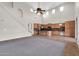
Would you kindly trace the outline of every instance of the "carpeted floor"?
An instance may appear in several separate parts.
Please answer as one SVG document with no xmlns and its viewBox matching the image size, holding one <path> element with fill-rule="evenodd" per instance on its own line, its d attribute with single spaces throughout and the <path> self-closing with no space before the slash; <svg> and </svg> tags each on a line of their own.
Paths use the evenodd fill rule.
<svg viewBox="0 0 79 59">
<path fill-rule="evenodd" d="M 36 36 L 31 36 L 33 37 L 20 38 L 12 40 L 4 41 L 5 42 L 0 42 L 0 56 L 63 56 L 64 54 L 64 48 L 66 44 L 64 41 L 64 43 L 62 42 L 51 40 L 52 39 L 48 37 Z"/>
</svg>

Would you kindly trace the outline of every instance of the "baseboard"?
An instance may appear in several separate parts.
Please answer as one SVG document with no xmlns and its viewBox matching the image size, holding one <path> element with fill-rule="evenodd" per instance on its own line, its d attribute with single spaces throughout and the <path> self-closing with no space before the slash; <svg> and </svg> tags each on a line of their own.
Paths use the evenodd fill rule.
<svg viewBox="0 0 79 59">
<path fill-rule="evenodd" d="M 11 40 L 19 38 L 28 37 L 32 36 L 32 34 L 27 34 L 29 35 L 19 36 L 14 37 L 4 38 L 0 38 L 0 42 L 1 41 Z"/>
</svg>

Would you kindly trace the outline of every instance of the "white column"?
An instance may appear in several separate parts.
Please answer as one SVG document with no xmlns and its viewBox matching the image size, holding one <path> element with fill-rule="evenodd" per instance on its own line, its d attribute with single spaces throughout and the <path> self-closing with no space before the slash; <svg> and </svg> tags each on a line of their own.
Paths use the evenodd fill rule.
<svg viewBox="0 0 79 59">
<path fill-rule="evenodd" d="M 78 46 L 79 48 L 79 17 L 77 17 L 76 24 L 76 37 Z"/>
</svg>

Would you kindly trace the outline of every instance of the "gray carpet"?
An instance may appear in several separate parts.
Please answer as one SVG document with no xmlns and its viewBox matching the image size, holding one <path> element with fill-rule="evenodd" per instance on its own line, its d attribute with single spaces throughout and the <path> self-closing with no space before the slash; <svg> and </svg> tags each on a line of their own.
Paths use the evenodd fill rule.
<svg viewBox="0 0 79 59">
<path fill-rule="evenodd" d="M 63 56 L 64 54 L 64 48 L 66 44 L 67 43 L 57 42 L 59 41 L 50 40 L 52 39 L 47 37 L 43 37 L 39 36 L 41 37 L 37 36 L 31 36 L 33 37 L 20 38 L 6 41 L 2 42 L 0 42 L 0 56 Z"/>
</svg>

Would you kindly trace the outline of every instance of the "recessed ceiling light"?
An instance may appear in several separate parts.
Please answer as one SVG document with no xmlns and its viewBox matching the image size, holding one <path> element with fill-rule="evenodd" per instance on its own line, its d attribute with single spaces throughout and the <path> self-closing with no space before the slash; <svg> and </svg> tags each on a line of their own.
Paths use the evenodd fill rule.
<svg viewBox="0 0 79 59">
<path fill-rule="evenodd" d="M 45 14 L 43 15 L 44 19 L 47 15 Z"/>
<path fill-rule="evenodd" d="M 52 12 L 52 14 L 55 14 L 55 9 L 53 9 Z"/>
<path fill-rule="evenodd" d="M 46 12 L 46 15 L 49 15 L 49 12 Z"/>
<path fill-rule="evenodd" d="M 31 12 L 33 12 L 33 9 L 30 9 Z"/>
<path fill-rule="evenodd" d="M 44 18 L 48 16 L 49 14 L 49 12 L 47 12 L 44 14 L 43 15 Z"/>
<path fill-rule="evenodd" d="M 65 9 L 64 8 L 62 5 L 60 8 L 60 12 L 61 12 Z"/>
<path fill-rule="evenodd" d="M 44 18 L 48 16 L 49 14 L 49 12 L 47 12 L 44 14 L 43 15 Z"/>
<path fill-rule="evenodd" d="M 37 13 L 37 11 L 34 11 L 34 13 Z"/>
</svg>

